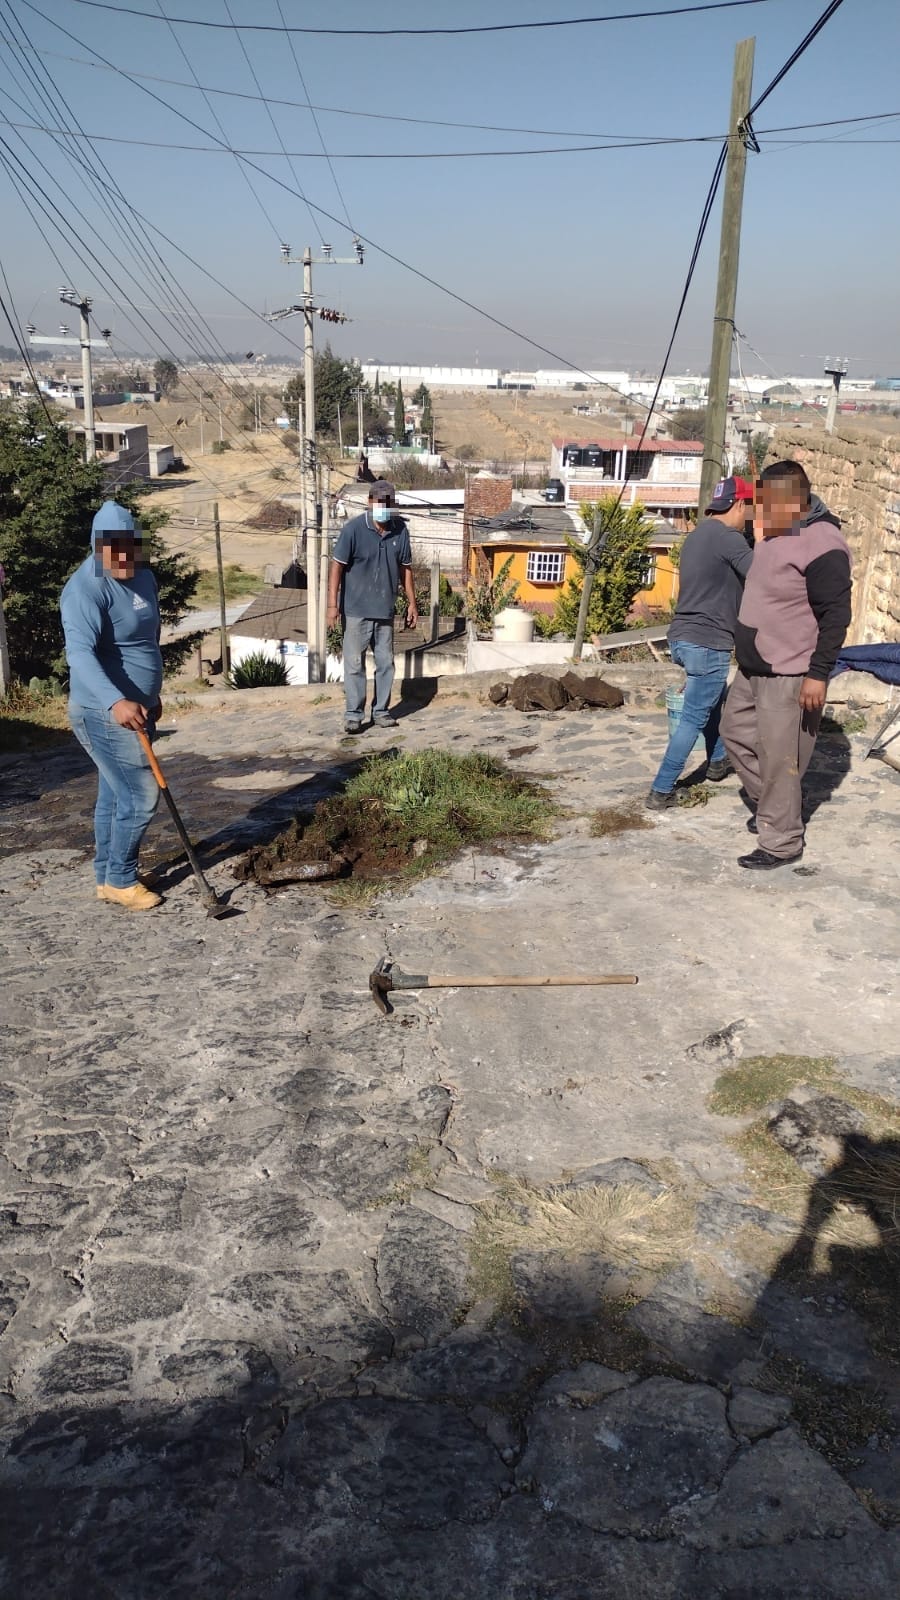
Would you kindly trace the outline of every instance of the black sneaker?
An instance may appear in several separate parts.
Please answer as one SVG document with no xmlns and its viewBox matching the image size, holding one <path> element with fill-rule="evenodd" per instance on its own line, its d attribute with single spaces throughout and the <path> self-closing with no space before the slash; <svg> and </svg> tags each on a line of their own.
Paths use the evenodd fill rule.
<svg viewBox="0 0 900 1600">
<path fill-rule="evenodd" d="M 705 777 L 707 781 L 718 783 L 733 774 L 735 770 L 728 758 L 720 761 L 715 761 L 708 764 Z"/>
<path fill-rule="evenodd" d="M 360 720 L 346 720 L 344 726 L 344 730 L 347 735 L 355 735 L 361 733 L 363 729 L 363 722 Z"/>
<path fill-rule="evenodd" d="M 644 801 L 645 808 L 654 811 L 660 811 L 671 808 L 677 805 L 677 796 L 674 791 L 666 793 L 651 788 Z"/>
<path fill-rule="evenodd" d="M 754 835 L 758 835 L 758 825 L 756 816 L 752 815 L 746 822 L 746 827 L 748 832 Z"/>
<path fill-rule="evenodd" d="M 753 853 L 738 858 L 738 864 L 743 868 L 751 870 L 770 870 L 787 865 L 791 865 L 802 860 L 803 850 L 788 858 L 781 858 L 774 855 L 759 846 Z"/>
</svg>

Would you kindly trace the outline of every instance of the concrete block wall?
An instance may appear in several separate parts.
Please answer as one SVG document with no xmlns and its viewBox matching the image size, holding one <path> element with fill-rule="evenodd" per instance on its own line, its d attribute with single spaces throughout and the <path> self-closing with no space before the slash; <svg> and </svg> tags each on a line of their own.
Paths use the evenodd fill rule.
<svg viewBox="0 0 900 1600">
<path fill-rule="evenodd" d="M 853 617 L 848 644 L 900 642 L 900 438 L 870 433 L 842 434 L 839 426 L 833 435 L 788 427 L 778 429 L 767 452 L 767 461 L 790 458 L 802 462 L 816 492 L 839 517 L 853 556 L 854 574 Z"/>
</svg>

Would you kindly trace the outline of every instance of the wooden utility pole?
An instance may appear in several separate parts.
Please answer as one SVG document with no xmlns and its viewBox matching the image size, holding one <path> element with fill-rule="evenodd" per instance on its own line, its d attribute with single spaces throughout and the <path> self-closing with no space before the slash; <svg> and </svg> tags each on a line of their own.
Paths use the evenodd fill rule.
<svg viewBox="0 0 900 1600">
<path fill-rule="evenodd" d="M 724 476 L 725 434 L 733 346 L 743 197 L 747 154 L 743 125 L 750 108 L 755 38 L 739 41 L 735 50 L 721 229 L 719 261 L 699 501 L 699 514 L 703 515 L 717 481 Z"/>
<path fill-rule="evenodd" d="M 3 579 L 3 570 L 0 566 L 0 699 L 4 698 L 8 692 L 11 681 L 11 673 L 2 595 Z"/>
<path fill-rule="evenodd" d="M 213 506 L 213 521 L 218 582 L 220 614 L 220 643 L 221 669 L 223 677 L 227 677 L 230 667 L 226 612 L 226 603 L 218 501 Z"/>
<path fill-rule="evenodd" d="M 588 543 L 575 637 L 572 654 L 575 661 L 579 661 L 581 657 L 589 612 L 590 602 L 597 560 L 606 542 L 607 534 L 600 522 L 598 514 L 598 507 L 595 502 L 591 535 Z"/>
<path fill-rule="evenodd" d="M 430 640 L 433 644 L 438 638 L 440 609 L 440 582 L 441 572 L 439 560 L 433 560 L 431 564 L 430 583 Z"/>
</svg>

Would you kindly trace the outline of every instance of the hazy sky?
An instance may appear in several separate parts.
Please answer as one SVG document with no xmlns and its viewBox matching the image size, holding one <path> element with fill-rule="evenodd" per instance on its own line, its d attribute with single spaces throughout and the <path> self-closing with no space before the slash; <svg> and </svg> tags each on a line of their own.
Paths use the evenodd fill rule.
<svg viewBox="0 0 900 1600">
<path fill-rule="evenodd" d="M 591 366 L 657 369 L 667 341 L 717 148 L 713 143 L 491 158 L 413 159 L 424 152 L 501 151 L 591 142 L 591 136 L 684 138 L 725 132 L 734 44 L 756 35 L 755 93 L 761 92 L 824 8 L 825 0 L 773 0 L 714 13 L 537 31 L 419 38 L 296 36 L 292 43 L 311 99 L 319 122 L 344 199 L 336 191 L 286 36 L 214 30 L 94 9 L 72 0 L 0 0 L 0 82 L 8 122 L 51 121 L 11 44 L 15 19 L 30 41 L 27 64 L 45 71 L 89 134 L 209 146 L 224 136 L 233 147 L 278 152 L 278 138 L 265 104 L 157 81 L 168 79 L 257 95 L 300 103 L 270 109 L 292 160 L 277 153 L 250 157 L 271 176 L 241 167 L 235 156 L 98 141 L 95 149 L 132 205 L 251 306 L 270 310 L 299 298 L 300 273 L 279 260 L 279 245 L 330 242 L 342 256 L 352 245 L 343 207 L 361 234 L 568 360 Z M 848 0 L 754 119 L 764 150 L 748 159 L 737 322 L 767 364 L 745 354 L 749 370 L 819 372 L 826 352 L 851 356 L 851 373 L 900 373 L 897 289 L 900 5 L 895 0 Z M 331 334 L 335 349 L 364 359 L 544 367 L 558 364 L 370 248 L 364 268 L 319 268 L 316 294 L 354 319 Z M 152 306 L 162 293 L 115 235 L 94 197 L 47 134 L 3 126 L 0 135 L 95 252 L 103 269 L 41 222 L 71 282 L 95 298 L 99 318 L 112 323 L 119 351 L 185 347 Z M 287 23 L 350 28 L 482 24 L 651 7 L 662 0 L 423 0 L 416 7 L 396 0 L 280 0 Z M 54 331 L 60 270 L 2 169 L 2 257 L 18 314 Z M 167 245 L 160 246 L 169 283 L 189 292 L 226 348 L 288 353 L 288 346 Z M 702 368 L 708 363 L 719 219 L 716 207 L 671 369 Z M 279 0 L 134 0 L 137 9 L 228 23 L 279 23 Z M 892 112 L 895 120 L 764 136 L 766 128 Z M 386 120 L 397 117 L 512 126 L 549 132 L 505 133 Z M 111 277 L 140 308 L 137 332 L 109 287 Z M 275 179 L 302 192 L 338 220 L 317 219 Z M 96 65 L 92 50 L 130 74 L 146 74 L 144 88 Z M 70 117 L 45 79 L 61 127 Z M 113 251 L 135 268 L 138 287 L 113 259 Z M 299 343 L 301 322 L 281 325 Z"/>
</svg>

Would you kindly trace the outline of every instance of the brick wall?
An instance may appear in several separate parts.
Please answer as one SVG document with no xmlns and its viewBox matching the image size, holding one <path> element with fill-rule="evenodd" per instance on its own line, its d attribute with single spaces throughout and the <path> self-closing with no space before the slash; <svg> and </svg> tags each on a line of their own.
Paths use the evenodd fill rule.
<svg viewBox="0 0 900 1600">
<path fill-rule="evenodd" d="M 807 472 L 814 490 L 840 518 L 853 556 L 854 580 L 853 619 L 847 643 L 900 642 L 900 439 L 873 434 L 842 434 L 785 427 L 778 429 L 767 453 L 766 461 L 789 458 L 801 461 Z"/>
<path fill-rule="evenodd" d="M 477 517 L 492 518 L 512 509 L 512 478 L 472 477 L 467 482 L 465 494 L 465 519 Z"/>
</svg>

